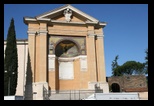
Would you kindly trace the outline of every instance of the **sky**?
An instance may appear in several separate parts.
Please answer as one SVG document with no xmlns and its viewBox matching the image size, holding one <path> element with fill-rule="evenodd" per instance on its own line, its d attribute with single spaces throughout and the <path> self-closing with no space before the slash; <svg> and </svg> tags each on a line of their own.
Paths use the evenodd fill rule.
<svg viewBox="0 0 154 106">
<path fill-rule="evenodd" d="M 103 30 L 104 32 L 104 41 L 105 63 L 106 75 L 107 77 L 112 75 L 112 69 L 111 65 L 113 60 L 114 60 L 117 55 L 119 56 L 118 63 L 120 65 L 124 64 L 127 61 L 134 61 L 141 62 L 141 63 L 145 62 L 145 58 L 146 54 L 145 51 L 148 47 L 148 4 L 71 4 L 71 5 L 85 13 L 95 18 L 101 22 L 106 22 L 107 24 Z M 25 25 L 23 21 L 23 17 L 27 16 L 29 17 L 33 17 L 37 16 L 41 14 L 62 6 L 66 4 L 4 4 L 4 39 L 6 39 L 8 31 L 10 24 L 11 18 L 14 18 L 14 21 L 16 33 L 16 38 L 19 39 L 28 39 L 27 30 L 28 29 L 27 25 Z"/>
</svg>

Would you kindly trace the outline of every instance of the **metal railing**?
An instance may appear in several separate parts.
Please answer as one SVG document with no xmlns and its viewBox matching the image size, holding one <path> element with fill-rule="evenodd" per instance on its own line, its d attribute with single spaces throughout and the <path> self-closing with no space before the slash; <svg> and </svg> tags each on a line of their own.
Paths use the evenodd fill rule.
<svg viewBox="0 0 154 106">
<path fill-rule="evenodd" d="M 48 96 L 49 98 L 49 100 L 81 100 L 88 97 L 89 96 L 95 93 L 97 91 L 95 90 L 51 90 L 47 91 L 49 92 L 45 91 L 48 92 L 43 94 L 47 94 L 46 97 Z"/>
<path fill-rule="evenodd" d="M 50 96 L 48 91 L 43 85 L 43 100 L 49 100 L 49 96 Z"/>
</svg>

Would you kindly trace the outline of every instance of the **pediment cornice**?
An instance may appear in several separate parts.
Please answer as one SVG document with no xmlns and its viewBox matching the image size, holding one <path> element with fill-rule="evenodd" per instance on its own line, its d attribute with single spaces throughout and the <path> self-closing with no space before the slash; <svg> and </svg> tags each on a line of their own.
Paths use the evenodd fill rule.
<svg viewBox="0 0 154 106">
<path fill-rule="evenodd" d="M 38 19 L 41 18 L 46 18 L 44 17 L 51 16 L 52 18 L 52 14 L 54 18 L 55 15 L 58 15 L 62 13 L 64 12 L 62 11 L 66 11 L 64 10 L 69 9 L 73 12 L 75 12 L 75 13 L 80 15 L 88 20 L 92 21 L 93 22 L 98 22 L 98 20 L 91 16 L 87 14 L 72 6 L 68 4 L 66 5 L 65 5 L 61 7 L 48 12 L 44 13 L 35 17 Z"/>
<path fill-rule="evenodd" d="M 30 22 L 37 22 L 35 23 L 44 22 L 51 24 L 69 24 L 84 25 L 93 25 L 97 27 L 102 27 L 106 26 L 106 23 L 104 22 L 99 22 L 98 20 L 91 16 L 83 12 L 72 6 L 68 4 L 66 5 L 65 5 L 61 7 L 48 12 L 42 14 L 35 17 L 24 17 L 24 23 L 27 24 Z M 67 11 L 67 10 L 73 12 L 73 13 L 82 17 L 85 19 L 86 19 L 86 21 L 80 22 L 73 22 L 68 19 L 69 20 L 65 19 L 67 20 L 58 20 L 52 19 L 55 17 L 59 15 L 62 15 L 63 14 L 64 16 L 64 12 Z M 49 17 L 50 15 L 50 19 Z"/>
</svg>

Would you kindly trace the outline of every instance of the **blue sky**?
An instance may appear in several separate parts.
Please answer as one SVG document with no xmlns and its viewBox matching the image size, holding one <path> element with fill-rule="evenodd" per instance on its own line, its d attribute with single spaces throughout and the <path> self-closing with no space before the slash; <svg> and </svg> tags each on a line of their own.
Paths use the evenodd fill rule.
<svg viewBox="0 0 154 106">
<path fill-rule="evenodd" d="M 106 76 L 112 76 L 111 65 L 116 55 L 119 55 L 118 64 L 121 65 L 127 61 L 131 61 L 132 60 L 140 62 L 145 62 L 145 55 L 146 57 L 145 51 L 148 47 L 148 4 L 70 4 L 73 6 L 78 9 L 95 18 L 102 22 L 107 22 L 107 24 L 105 28 L 104 29 L 104 42 L 105 60 L 106 72 Z M 25 25 L 23 21 L 23 17 L 27 16 L 34 17 L 41 14 L 62 6 L 66 4 L 4 4 L 4 39 L 6 39 L 11 18 L 13 17 L 15 22 L 16 38 L 19 39 L 26 39 L 28 38 L 27 33 L 27 25 Z"/>
</svg>

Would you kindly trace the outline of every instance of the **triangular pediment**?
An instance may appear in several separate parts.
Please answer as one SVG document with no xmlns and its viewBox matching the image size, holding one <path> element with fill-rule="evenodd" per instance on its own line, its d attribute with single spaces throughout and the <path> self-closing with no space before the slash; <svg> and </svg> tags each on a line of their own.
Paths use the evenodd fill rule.
<svg viewBox="0 0 154 106">
<path fill-rule="evenodd" d="M 97 24 L 98 20 L 81 11 L 74 7 L 68 4 L 66 5 L 65 5 L 61 7 L 45 13 L 35 17 L 38 19 L 47 19 L 59 21 L 63 21 L 67 20 L 73 22 L 96 22 Z M 69 12 L 71 12 L 71 15 L 69 16 Z M 70 20 L 68 19 L 65 18 L 70 18 Z M 68 13 L 65 11 L 69 11 Z M 66 16 L 67 14 L 68 16 Z"/>
</svg>

